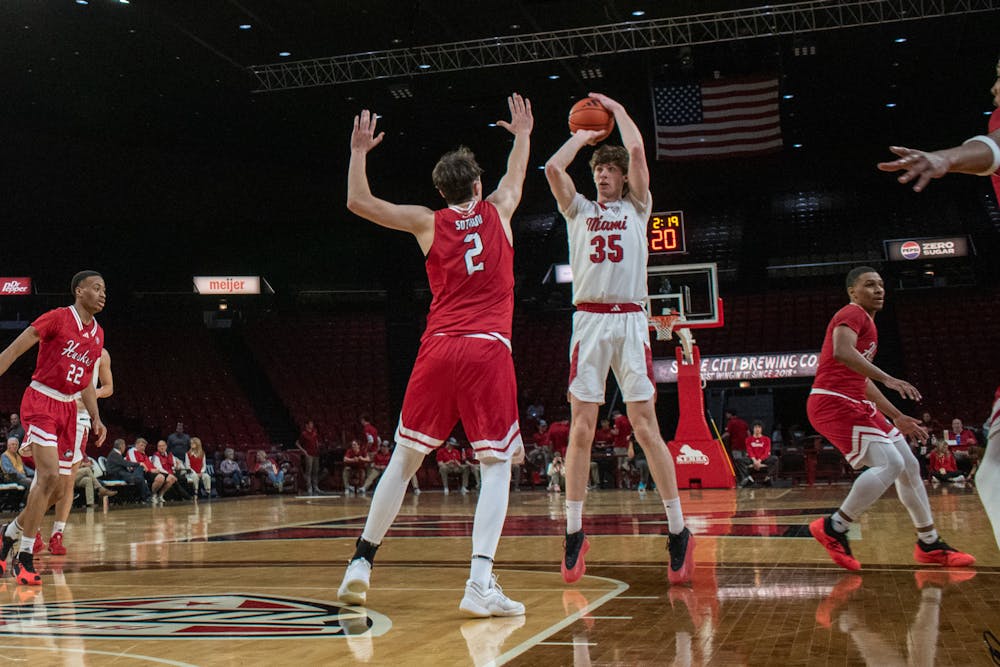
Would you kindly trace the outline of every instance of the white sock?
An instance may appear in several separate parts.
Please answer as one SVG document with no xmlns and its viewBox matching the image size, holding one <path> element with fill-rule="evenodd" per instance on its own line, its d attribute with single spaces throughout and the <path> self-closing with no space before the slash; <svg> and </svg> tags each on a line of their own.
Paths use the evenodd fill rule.
<svg viewBox="0 0 1000 667">
<path fill-rule="evenodd" d="M 472 538 L 473 556 L 470 577 L 485 589 L 489 587 L 492 564 L 505 520 L 508 504 L 511 475 L 511 461 L 481 461 L 481 487 L 473 524 Z"/>
<path fill-rule="evenodd" d="M 844 533 L 848 531 L 850 526 L 851 522 L 844 518 L 844 516 L 837 510 L 831 517 L 831 521 L 834 529 L 838 532 Z"/>
<path fill-rule="evenodd" d="M 679 497 L 668 500 L 662 500 L 666 513 L 668 522 L 668 529 L 671 534 L 679 534 L 684 530 L 685 524 L 681 507 L 681 503 Z"/>
<path fill-rule="evenodd" d="M 931 544 L 935 542 L 939 539 L 939 534 L 935 528 L 931 528 L 930 530 L 924 532 L 918 531 L 917 533 L 919 540 L 925 544 Z"/>
<path fill-rule="evenodd" d="M 57 521 L 53 523 L 52 534 L 63 533 L 67 522 L 61 522 Z"/>
<path fill-rule="evenodd" d="M 17 518 L 9 523 L 4 534 L 7 537 L 11 539 L 17 539 L 18 534 L 22 532 L 22 528 L 18 522 Z"/>
<path fill-rule="evenodd" d="M 22 536 L 20 543 L 20 552 L 33 553 L 34 537 Z"/>
<path fill-rule="evenodd" d="M 384 473 L 377 493 L 374 494 L 370 510 L 362 536 L 364 540 L 372 544 L 380 544 L 400 509 L 407 485 L 424 460 L 424 455 L 420 452 L 403 445 L 396 448 Z"/>
<path fill-rule="evenodd" d="M 567 517 L 567 534 L 571 534 L 582 530 L 582 517 L 583 501 L 574 501 L 566 500 L 565 505 Z"/>
</svg>

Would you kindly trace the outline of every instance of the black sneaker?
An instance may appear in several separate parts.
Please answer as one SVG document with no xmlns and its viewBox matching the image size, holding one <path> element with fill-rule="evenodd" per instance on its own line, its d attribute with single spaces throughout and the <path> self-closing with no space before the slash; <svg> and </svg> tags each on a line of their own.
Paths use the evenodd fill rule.
<svg viewBox="0 0 1000 667">
<path fill-rule="evenodd" d="M 8 568 L 8 562 L 15 540 L 12 538 L 6 536 L 6 530 L 9 524 L 3 524 L 0 528 L 0 534 L 2 534 L 2 546 L 0 546 L 0 577 L 5 576 Z"/>
<path fill-rule="evenodd" d="M 42 583 L 40 576 L 35 570 L 33 563 L 33 554 L 25 552 L 19 552 L 13 560 L 13 575 L 18 585 L 40 586 Z"/>
<path fill-rule="evenodd" d="M 667 546 L 670 557 L 670 563 L 668 577 L 671 584 L 684 583 L 690 580 L 694 565 L 693 560 L 694 538 L 686 526 L 679 534 L 669 533 Z"/>
<path fill-rule="evenodd" d="M 565 550 L 564 557 L 560 567 L 565 583 L 573 583 L 577 581 L 584 575 L 586 568 L 584 557 L 589 550 L 589 543 L 583 531 L 582 530 L 572 533 L 567 533 L 564 544 Z"/>
</svg>

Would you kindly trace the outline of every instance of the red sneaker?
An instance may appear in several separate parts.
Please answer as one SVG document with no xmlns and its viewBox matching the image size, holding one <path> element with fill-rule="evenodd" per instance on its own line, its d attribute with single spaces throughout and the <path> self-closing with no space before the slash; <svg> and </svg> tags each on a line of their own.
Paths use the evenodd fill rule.
<svg viewBox="0 0 1000 667">
<path fill-rule="evenodd" d="M 690 582 L 694 567 L 693 557 L 695 541 L 689 530 L 686 526 L 679 534 L 668 534 L 668 550 L 670 557 L 670 562 L 668 570 L 668 579 L 671 584 L 678 584 Z"/>
<path fill-rule="evenodd" d="M 563 603 L 564 611 L 567 616 L 575 612 L 581 612 L 589 606 L 589 601 L 579 590 L 571 589 L 566 589 L 563 593 Z M 581 614 L 581 618 L 588 629 L 592 629 L 596 621 L 589 612 Z"/>
<path fill-rule="evenodd" d="M 818 624 L 826 628 L 831 627 L 834 613 L 839 609 L 862 584 L 863 580 L 860 575 L 849 574 L 842 577 L 832 589 L 830 593 L 820 603 L 815 613 L 815 619 Z"/>
<path fill-rule="evenodd" d="M 48 547 L 49 552 L 55 555 L 66 555 L 67 551 L 63 544 L 63 536 L 62 532 L 57 532 L 52 534 Z"/>
<path fill-rule="evenodd" d="M 918 563 L 927 564 L 936 564 L 948 567 L 966 567 L 972 565 L 977 561 L 972 555 L 956 550 L 939 539 L 935 542 L 928 545 L 918 540 L 914 548 L 914 558 Z"/>
<path fill-rule="evenodd" d="M 586 573 L 586 567 L 584 557 L 589 550 L 589 543 L 583 531 L 581 530 L 571 534 L 567 534 L 564 543 L 565 551 L 561 566 L 561 573 L 566 583 L 575 583 Z"/>
<path fill-rule="evenodd" d="M 969 570 L 953 571 L 938 569 L 931 569 L 929 570 L 919 570 L 914 573 L 915 579 L 919 589 L 923 589 L 929 586 L 940 588 L 944 588 L 950 585 L 958 584 L 971 579 L 975 577 L 977 573 Z"/>
<path fill-rule="evenodd" d="M 852 556 L 846 535 L 833 529 L 830 517 L 825 517 L 815 520 L 809 524 L 810 533 L 826 550 L 834 562 L 847 570 L 856 571 L 861 569 L 861 563 Z"/>
<path fill-rule="evenodd" d="M 36 554 L 42 552 L 45 548 L 45 543 L 42 538 L 40 531 L 36 533 L 35 540 L 33 545 L 32 552 Z"/>
<path fill-rule="evenodd" d="M 13 564 L 13 575 L 16 581 L 19 585 L 40 586 L 42 583 L 40 576 L 35 570 L 33 563 L 33 555 L 23 552 L 21 552 L 14 557 Z"/>
</svg>

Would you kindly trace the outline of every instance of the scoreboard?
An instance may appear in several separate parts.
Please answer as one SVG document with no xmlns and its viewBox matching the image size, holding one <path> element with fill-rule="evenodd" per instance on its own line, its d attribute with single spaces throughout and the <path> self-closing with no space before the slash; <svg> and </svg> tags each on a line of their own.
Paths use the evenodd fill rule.
<svg viewBox="0 0 1000 667">
<path fill-rule="evenodd" d="M 649 255 L 686 253 L 686 244 L 683 211 L 654 212 L 650 217 L 647 228 L 647 242 Z"/>
</svg>

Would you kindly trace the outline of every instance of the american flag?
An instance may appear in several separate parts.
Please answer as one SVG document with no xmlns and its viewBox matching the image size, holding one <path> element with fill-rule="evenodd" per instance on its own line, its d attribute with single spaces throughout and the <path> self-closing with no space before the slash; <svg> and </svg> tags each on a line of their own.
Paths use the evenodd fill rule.
<svg viewBox="0 0 1000 667">
<path fill-rule="evenodd" d="M 776 78 L 760 79 L 744 79 L 716 80 L 700 83 L 653 84 L 652 92 L 657 140 L 657 159 L 672 160 L 757 155 L 781 150 L 782 142 L 778 97 L 778 82 Z"/>
</svg>

